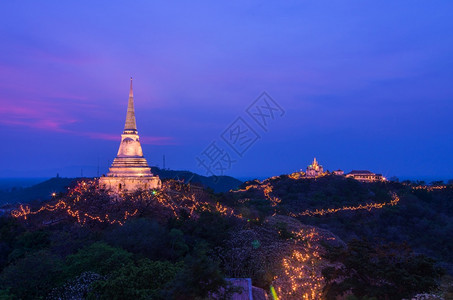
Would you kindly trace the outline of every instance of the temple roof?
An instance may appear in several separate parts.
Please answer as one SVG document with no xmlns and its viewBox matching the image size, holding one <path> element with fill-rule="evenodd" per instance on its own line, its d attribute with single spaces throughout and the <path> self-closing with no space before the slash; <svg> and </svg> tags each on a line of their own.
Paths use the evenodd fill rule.
<svg viewBox="0 0 453 300">
<path fill-rule="evenodd" d="M 372 171 L 364 170 L 353 170 L 348 174 L 375 174 L 371 172 Z"/>
</svg>

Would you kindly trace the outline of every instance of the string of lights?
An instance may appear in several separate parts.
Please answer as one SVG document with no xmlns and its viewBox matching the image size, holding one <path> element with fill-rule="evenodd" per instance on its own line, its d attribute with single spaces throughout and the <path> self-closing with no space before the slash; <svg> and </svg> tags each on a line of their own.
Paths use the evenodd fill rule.
<svg viewBox="0 0 453 300">
<path fill-rule="evenodd" d="M 170 181 L 164 182 L 161 190 L 146 190 L 131 194 L 125 193 L 107 195 L 98 189 L 98 184 L 96 180 L 91 181 L 81 181 L 74 187 L 69 189 L 67 194 L 60 199 L 54 204 L 47 204 L 34 211 L 27 205 L 20 205 L 18 209 L 12 211 L 11 214 L 14 218 L 22 218 L 26 220 L 31 216 L 36 215 L 44 211 L 55 212 L 62 212 L 71 217 L 76 219 L 79 224 L 84 225 L 89 221 L 93 221 L 101 223 L 118 224 L 122 226 L 128 218 L 136 216 L 144 211 L 138 209 L 152 205 L 168 209 L 174 217 L 179 218 L 182 210 L 186 211 L 189 217 L 196 217 L 199 211 L 218 211 L 221 215 L 242 218 L 241 214 L 236 214 L 234 210 L 217 202 L 213 204 L 209 202 L 198 199 L 195 194 L 191 189 L 190 185 L 185 185 L 176 181 Z M 131 206 L 119 213 L 118 210 L 125 201 Z M 102 203 L 102 198 L 107 198 L 107 203 Z M 139 207 L 130 211 L 129 209 L 138 205 Z M 114 209 L 115 213 L 107 212 Z"/>
<path fill-rule="evenodd" d="M 299 213 L 289 212 L 288 215 L 292 217 L 313 216 L 331 214 L 343 211 L 349 211 L 366 210 L 370 211 L 373 209 L 379 209 L 383 208 L 387 206 L 394 206 L 398 204 L 400 200 L 396 193 L 391 193 L 392 200 L 388 202 L 378 203 L 371 203 L 361 204 L 354 206 L 345 206 L 337 208 L 328 208 L 311 210 L 309 209 Z M 271 206 L 275 207 L 283 201 L 281 199 L 272 195 L 273 189 L 269 182 L 260 185 L 256 184 L 249 185 L 242 189 L 237 190 L 231 192 L 236 193 L 246 192 L 253 189 L 261 190 L 266 198 L 271 204 Z M 274 211 L 274 215 L 278 214 Z"/>
<path fill-rule="evenodd" d="M 426 190 L 430 192 L 436 190 L 442 190 L 447 188 L 447 186 L 446 185 L 434 186 L 418 185 L 420 186 L 416 186 L 412 187 L 412 189 L 417 190 Z"/>
<path fill-rule="evenodd" d="M 123 225 L 128 218 L 138 215 L 140 211 L 137 207 L 131 211 L 126 209 L 120 214 L 116 213 L 114 217 L 105 210 L 100 208 L 96 211 L 87 211 L 83 204 L 86 204 L 98 196 L 99 191 L 97 181 L 82 181 L 68 191 L 67 195 L 63 197 L 54 204 L 47 204 L 34 211 L 27 205 L 20 205 L 18 209 L 12 211 L 11 215 L 16 218 L 23 218 L 26 220 L 30 216 L 38 214 L 44 211 L 63 211 L 68 215 L 76 219 L 78 223 L 83 225 L 89 220 L 104 223 Z M 164 182 L 161 190 L 146 190 L 138 193 L 128 194 L 124 193 L 111 196 L 111 201 L 121 203 L 124 199 L 128 199 L 130 203 L 156 203 L 161 207 L 169 209 L 173 216 L 178 218 L 182 210 L 186 211 L 189 217 L 195 217 L 199 211 L 216 211 L 225 216 L 230 216 L 238 218 L 243 218 L 242 214 L 237 214 L 233 209 L 221 204 L 218 202 L 214 204 L 198 199 L 190 186 L 174 181 Z M 310 210 L 308 209 L 301 212 L 289 212 L 288 215 L 292 217 L 311 216 L 323 215 L 336 213 L 342 211 L 350 211 L 380 209 L 387 206 L 393 206 L 398 204 L 401 199 L 393 192 L 391 202 L 361 204 L 354 206 L 346 206 L 338 208 L 329 208 Z M 272 207 L 275 207 L 283 201 L 280 198 L 272 195 L 273 188 L 269 181 L 262 184 L 247 185 L 244 189 L 234 191 L 235 193 L 247 191 L 251 189 L 257 189 L 262 191 L 266 199 L 270 201 Z M 274 215 L 278 213 L 275 210 Z M 108 206 L 112 206 L 111 202 Z"/>
<path fill-rule="evenodd" d="M 294 249 L 287 256 L 283 257 L 281 263 L 282 269 L 274 278 L 272 283 L 275 288 L 274 293 L 281 299 L 319 299 L 321 298 L 325 280 L 321 272 L 325 264 L 321 256 L 323 250 L 318 241 L 325 239 L 335 239 L 332 237 L 325 237 L 313 228 L 291 232 L 295 241 Z"/>
<path fill-rule="evenodd" d="M 379 209 L 383 208 L 387 206 L 394 206 L 398 204 L 400 200 L 396 193 L 392 193 L 392 200 L 388 202 L 380 203 L 374 203 L 360 204 L 356 206 L 346 206 L 338 208 L 331 208 L 311 210 L 306 210 L 302 212 L 298 213 L 294 213 L 290 212 L 289 214 L 291 217 L 310 216 L 322 215 L 331 214 L 343 211 L 349 211 L 366 210 L 370 211 L 373 209 Z"/>
</svg>

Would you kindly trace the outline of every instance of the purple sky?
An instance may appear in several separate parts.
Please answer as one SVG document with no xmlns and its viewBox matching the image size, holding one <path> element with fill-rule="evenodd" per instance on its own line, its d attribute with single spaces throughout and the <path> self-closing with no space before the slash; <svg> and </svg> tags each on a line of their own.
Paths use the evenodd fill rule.
<svg viewBox="0 0 453 300">
<path fill-rule="evenodd" d="M 368 169 L 388 176 L 453 178 L 453 2 L 449 1 L 330 1 L 201 1 L 98 1 L 81 4 L 77 1 L 5 1 L 0 7 L 0 127 L 2 139 L 0 154 L 0 177 L 21 177 L 78 176 L 83 168 L 85 176 L 96 176 L 99 160 L 100 172 L 104 174 L 117 152 L 126 112 L 130 76 L 134 76 L 134 91 L 138 129 L 145 155 L 151 165 L 162 166 L 162 155 L 166 155 L 167 167 L 205 173 L 195 159 L 213 141 L 221 141 L 221 133 L 239 116 L 248 121 L 245 109 L 265 90 L 287 113 L 269 124 L 268 132 L 257 130 L 261 138 L 227 170 L 226 174 L 239 177 L 277 175 L 303 169 L 316 157 L 329 170 Z"/>
</svg>

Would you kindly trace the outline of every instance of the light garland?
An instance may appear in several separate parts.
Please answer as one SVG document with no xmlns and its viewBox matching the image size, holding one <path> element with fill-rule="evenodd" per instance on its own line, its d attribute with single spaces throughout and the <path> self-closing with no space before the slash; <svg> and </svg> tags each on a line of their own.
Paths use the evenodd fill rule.
<svg viewBox="0 0 453 300">
<path fill-rule="evenodd" d="M 299 247 L 295 246 L 290 255 L 283 258 L 281 263 L 282 271 L 274 279 L 272 283 L 276 290 L 276 295 L 278 294 L 281 299 L 321 299 L 323 289 L 325 280 L 321 273 L 323 266 L 323 261 L 321 254 L 323 250 L 318 242 L 326 237 L 322 237 L 314 228 L 309 229 L 303 229 L 291 232 L 295 238 L 295 242 L 299 241 L 304 242 L 304 247 Z M 334 239 L 332 236 L 326 239 Z"/>
<path fill-rule="evenodd" d="M 445 185 L 438 186 L 434 186 L 418 185 L 420 186 L 416 186 L 412 187 L 412 189 L 417 190 L 426 190 L 430 192 L 434 191 L 435 190 L 442 190 L 447 188 L 447 186 Z"/>
<path fill-rule="evenodd" d="M 187 211 L 189 217 L 195 217 L 199 211 L 216 211 L 225 216 L 230 216 L 242 218 L 241 214 L 236 214 L 233 209 L 218 203 L 214 205 L 208 202 L 198 200 L 189 185 L 185 185 L 176 181 L 168 181 L 163 183 L 161 191 L 149 190 L 134 194 L 120 194 L 112 195 L 111 200 L 113 206 L 117 203 L 121 203 L 125 198 L 129 199 L 131 203 L 150 202 L 156 201 L 162 207 L 169 209 L 174 217 L 179 218 L 179 212 L 183 210 Z M 22 218 L 26 220 L 31 216 L 47 211 L 51 212 L 60 211 L 76 219 L 79 224 L 85 225 L 88 220 L 101 223 L 118 224 L 122 226 L 128 218 L 138 215 L 140 211 L 136 209 L 132 211 L 125 210 L 122 216 L 118 217 L 113 217 L 107 213 L 101 213 L 103 209 L 98 209 L 97 214 L 92 212 L 90 213 L 83 209 L 77 208 L 77 206 L 87 203 L 89 198 L 94 196 L 91 191 L 100 192 L 97 188 L 98 184 L 96 180 L 79 182 L 74 188 L 69 189 L 68 193 L 55 204 L 47 204 L 34 211 L 27 205 L 20 205 L 18 209 L 12 211 L 11 214 L 14 218 Z"/>
<path fill-rule="evenodd" d="M 374 203 L 360 204 L 356 206 L 345 206 L 338 208 L 330 208 L 310 210 L 308 209 L 302 212 L 297 213 L 289 212 L 288 215 L 292 217 L 313 216 L 331 214 L 343 211 L 349 211 L 366 210 L 370 211 L 373 209 L 379 209 L 383 208 L 387 206 L 394 206 L 398 204 L 400 200 L 396 193 L 391 192 L 392 200 L 388 202 L 378 203 Z M 273 189 L 269 182 L 265 182 L 267 183 L 259 185 L 257 184 L 249 185 L 242 189 L 230 192 L 237 193 L 246 192 L 252 189 L 256 189 L 262 191 L 266 199 L 270 201 L 272 207 L 276 206 L 283 201 L 279 198 L 272 195 Z M 277 214 L 276 210 L 273 215 Z"/>
</svg>

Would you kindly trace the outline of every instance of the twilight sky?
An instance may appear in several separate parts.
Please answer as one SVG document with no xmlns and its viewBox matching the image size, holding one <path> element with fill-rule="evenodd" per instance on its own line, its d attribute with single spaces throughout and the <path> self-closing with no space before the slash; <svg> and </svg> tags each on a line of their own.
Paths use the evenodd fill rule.
<svg viewBox="0 0 453 300">
<path fill-rule="evenodd" d="M 80 176 L 96 176 L 98 165 L 101 174 L 106 172 L 117 151 L 125 119 L 130 76 L 134 77 L 134 92 L 137 123 L 145 156 L 150 164 L 162 167 L 162 156 L 166 155 L 166 168 L 185 169 L 206 174 L 195 158 L 202 157 L 212 142 L 235 162 L 223 172 L 236 177 L 270 176 L 293 172 L 307 166 L 315 155 L 325 169 L 368 169 L 388 176 L 444 178 L 453 178 L 453 1 L 288 1 L 4 1 L 0 6 L 0 128 L 2 140 L 0 154 L 0 177 L 21 177 Z M 222 135 L 239 116 L 259 137 L 240 157 L 222 140 Z M 286 113 L 269 121 L 265 132 L 245 111 L 265 90 Z"/>
</svg>

